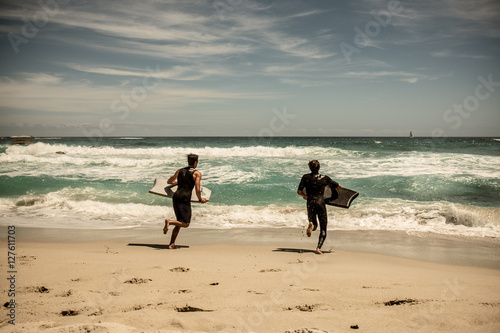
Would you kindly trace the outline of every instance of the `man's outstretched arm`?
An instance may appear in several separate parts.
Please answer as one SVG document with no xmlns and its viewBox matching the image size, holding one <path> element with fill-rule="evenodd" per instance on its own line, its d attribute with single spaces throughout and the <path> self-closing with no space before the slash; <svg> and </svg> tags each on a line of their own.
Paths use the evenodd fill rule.
<svg viewBox="0 0 500 333">
<path fill-rule="evenodd" d="M 170 177 L 167 182 L 169 184 L 177 184 L 177 179 L 180 169 L 178 169 L 173 176 Z"/>
</svg>

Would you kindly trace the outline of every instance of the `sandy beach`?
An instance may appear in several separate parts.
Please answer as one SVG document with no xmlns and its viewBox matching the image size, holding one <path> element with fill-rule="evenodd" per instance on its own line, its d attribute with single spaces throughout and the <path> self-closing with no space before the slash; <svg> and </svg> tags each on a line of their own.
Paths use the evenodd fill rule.
<svg viewBox="0 0 500 333">
<path fill-rule="evenodd" d="M 433 252 L 440 252 L 439 256 L 416 255 L 412 243 L 430 242 L 419 237 L 381 234 L 373 249 L 382 248 L 383 239 L 401 239 L 400 248 L 394 247 L 394 255 L 366 251 L 369 247 L 356 251 L 351 250 L 353 235 L 332 232 L 327 254 L 320 256 L 313 253 L 317 233 L 310 240 L 299 230 L 208 231 L 197 229 L 182 230 L 177 251 L 167 249 L 168 239 L 155 230 L 93 231 L 32 229 L 16 231 L 16 259 L 13 275 L 7 264 L 7 228 L 2 227 L 2 241 L 4 252 L 1 259 L 3 308 L 0 332 L 327 332 L 500 332 L 500 270 L 498 266 L 498 245 L 495 241 L 457 242 L 450 245 L 447 239 L 431 239 Z M 486 260 L 456 259 L 461 248 L 475 247 Z M 355 239 L 365 244 L 368 236 L 357 233 Z"/>
</svg>

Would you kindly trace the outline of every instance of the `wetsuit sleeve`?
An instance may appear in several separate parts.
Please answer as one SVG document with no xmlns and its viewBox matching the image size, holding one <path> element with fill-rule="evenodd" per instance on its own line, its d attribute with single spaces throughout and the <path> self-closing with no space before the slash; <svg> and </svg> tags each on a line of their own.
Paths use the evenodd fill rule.
<svg viewBox="0 0 500 333">
<path fill-rule="evenodd" d="M 337 188 L 339 185 L 340 184 L 336 182 L 331 179 L 330 177 L 326 176 L 327 178 L 327 182 L 328 180 L 329 186 L 330 184 L 332 188 Z"/>
<path fill-rule="evenodd" d="M 303 176 L 300 183 L 298 187 L 298 190 L 303 191 L 304 188 L 306 184 L 306 180 L 305 178 L 307 177 Z"/>
</svg>

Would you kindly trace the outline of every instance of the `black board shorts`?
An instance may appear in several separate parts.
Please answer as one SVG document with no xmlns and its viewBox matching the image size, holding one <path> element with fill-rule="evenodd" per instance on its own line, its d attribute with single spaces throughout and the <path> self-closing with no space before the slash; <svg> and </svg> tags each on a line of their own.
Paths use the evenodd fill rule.
<svg viewBox="0 0 500 333">
<path fill-rule="evenodd" d="M 191 217 L 191 203 L 188 199 L 188 201 L 183 200 L 179 200 L 174 197 L 173 200 L 173 207 L 176 218 L 177 221 L 186 223 L 190 223 Z"/>
</svg>

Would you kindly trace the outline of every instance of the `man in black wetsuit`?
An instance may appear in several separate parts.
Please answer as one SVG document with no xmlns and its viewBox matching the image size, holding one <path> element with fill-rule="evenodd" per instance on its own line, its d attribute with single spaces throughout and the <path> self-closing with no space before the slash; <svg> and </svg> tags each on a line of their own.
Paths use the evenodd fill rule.
<svg viewBox="0 0 500 333">
<path fill-rule="evenodd" d="M 175 242 L 181 227 L 185 228 L 189 227 L 191 216 L 191 199 L 193 187 L 195 188 L 197 197 L 201 203 L 207 203 L 207 200 L 201 196 L 201 182 L 202 174 L 195 169 L 198 164 L 198 155 L 194 154 L 188 154 L 188 167 L 178 169 L 173 176 L 168 179 L 168 184 L 177 184 L 178 188 L 173 197 L 173 206 L 176 217 L 176 220 L 166 219 L 163 233 L 166 234 L 170 225 L 174 225 L 175 227 L 172 233 L 171 240 L 169 246 L 170 249 L 176 249 Z"/>
<path fill-rule="evenodd" d="M 318 221 L 319 219 L 320 229 L 319 239 L 316 251 L 317 254 L 322 254 L 321 248 L 326 238 L 327 232 L 327 223 L 328 223 L 326 206 L 324 200 L 324 191 L 326 186 L 331 185 L 332 188 L 343 188 L 340 184 L 332 180 L 330 177 L 319 174 L 320 164 L 317 160 L 313 160 L 308 163 L 311 173 L 303 175 L 298 188 L 297 194 L 307 200 L 307 209 L 309 225 L 307 231 L 307 236 L 310 237 L 312 232 L 317 229 Z M 303 191 L 305 187 L 307 196 Z"/>
</svg>

